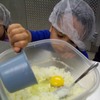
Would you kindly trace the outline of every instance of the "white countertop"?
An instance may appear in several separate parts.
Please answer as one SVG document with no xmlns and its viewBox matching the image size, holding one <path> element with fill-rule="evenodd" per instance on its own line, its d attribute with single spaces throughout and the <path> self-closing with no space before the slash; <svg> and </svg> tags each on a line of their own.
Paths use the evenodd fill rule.
<svg viewBox="0 0 100 100">
<path fill-rule="evenodd" d="M 85 100 L 100 100 L 100 85 L 95 92 L 90 96 Z M 100 73 L 100 62 L 99 65 L 97 69 L 98 69 Z"/>
</svg>

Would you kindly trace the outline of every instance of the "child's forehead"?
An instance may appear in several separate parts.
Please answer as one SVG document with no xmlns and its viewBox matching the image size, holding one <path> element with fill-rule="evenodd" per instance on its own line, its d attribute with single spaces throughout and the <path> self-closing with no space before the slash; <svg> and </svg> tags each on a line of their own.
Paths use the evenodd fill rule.
<svg viewBox="0 0 100 100">
<path fill-rule="evenodd" d="M 67 28 L 69 30 L 70 28 L 70 31 L 69 32 L 73 30 L 79 31 L 76 29 L 80 28 L 78 29 L 83 29 L 84 25 L 80 22 L 82 21 L 79 21 L 77 17 L 73 15 L 68 14 L 64 14 L 58 22 L 58 27 L 62 29 L 64 29 L 65 28 L 67 32 Z M 77 27 L 79 28 L 76 28 Z"/>
<path fill-rule="evenodd" d="M 78 20 L 77 16 L 73 15 L 70 13 L 65 13 L 67 14 L 63 14 L 58 21 L 59 24 L 68 25 L 68 24 L 72 24 L 73 26 L 74 22 L 76 23 L 78 22 L 82 23 Z"/>
<path fill-rule="evenodd" d="M 76 16 L 72 15 L 71 17 L 71 15 L 69 16 L 68 14 L 64 14 L 66 15 L 62 16 L 62 19 L 60 19 L 57 27 L 58 27 L 57 31 L 67 36 L 71 37 L 76 34 L 77 34 L 77 38 L 79 35 L 79 37 L 83 36 L 84 30 L 84 25 L 80 22 Z M 68 16 L 67 17 L 67 15 L 68 15 Z M 56 28 L 56 27 L 55 26 L 55 28 Z"/>
</svg>

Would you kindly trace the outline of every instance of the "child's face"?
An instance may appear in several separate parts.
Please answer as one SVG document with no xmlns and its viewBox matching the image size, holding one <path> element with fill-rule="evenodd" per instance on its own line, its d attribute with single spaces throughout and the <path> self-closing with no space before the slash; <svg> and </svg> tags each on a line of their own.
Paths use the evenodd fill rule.
<svg viewBox="0 0 100 100">
<path fill-rule="evenodd" d="M 3 35 L 5 30 L 4 31 L 4 26 L 0 24 L 0 39 Z"/>
<path fill-rule="evenodd" d="M 56 44 L 52 44 L 52 46 L 56 53 L 60 54 L 58 55 L 64 58 L 72 58 L 76 55 L 74 55 L 72 50 L 65 45 L 67 44 L 62 44 L 62 43 L 58 45 Z M 69 43 L 75 47 L 77 46 L 71 41 L 67 35 L 63 34 L 62 33 L 58 31 L 52 26 L 50 29 L 51 33 L 50 38 L 53 39 L 57 39 L 65 41 Z"/>
<path fill-rule="evenodd" d="M 67 42 L 74 46 L 76 45 L 72 42 L 74 41 L 71 41 L 69 37 L 67 35 L 63 34 L 57 30 L 52 26 L 51 25 L 50 31 L 51 33 L 50 38 L 53 39 L 59 39 Z"/>
</svg>

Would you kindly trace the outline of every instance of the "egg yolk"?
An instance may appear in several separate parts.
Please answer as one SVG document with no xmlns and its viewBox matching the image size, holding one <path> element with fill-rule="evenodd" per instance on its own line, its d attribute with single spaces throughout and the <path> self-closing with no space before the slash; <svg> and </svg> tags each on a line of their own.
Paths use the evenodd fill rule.
<svg viewBox="0 0 100 100">
<path fill-rule="evenodd" d="M 51 85 L 57 87 L 63 86 L 64 84 L 64 79 L 60 76 L 53 76 L 52 78 L 51 76 L 50 83 Z"/>
</svg>

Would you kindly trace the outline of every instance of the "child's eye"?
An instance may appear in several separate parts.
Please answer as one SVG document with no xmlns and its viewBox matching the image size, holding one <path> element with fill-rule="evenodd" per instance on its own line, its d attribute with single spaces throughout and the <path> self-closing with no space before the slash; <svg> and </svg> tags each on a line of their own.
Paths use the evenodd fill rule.
<svg viewBox="0 0 100 100">
<path fill-rule="evenodd" d="M 60 38 L 64 38 L 66 36 L 62 34 L 58 34 L 56 35 Z"/>
<path fill-rule="evenodd" d="M 75 43 L 71 40 L 68 42 L 73 45 Z"/>
<path fill-rule="evenodd" d="M 63 38 L 63 36 L 58 34 L 56 35 L 60 38 Z"/>
</svg>

